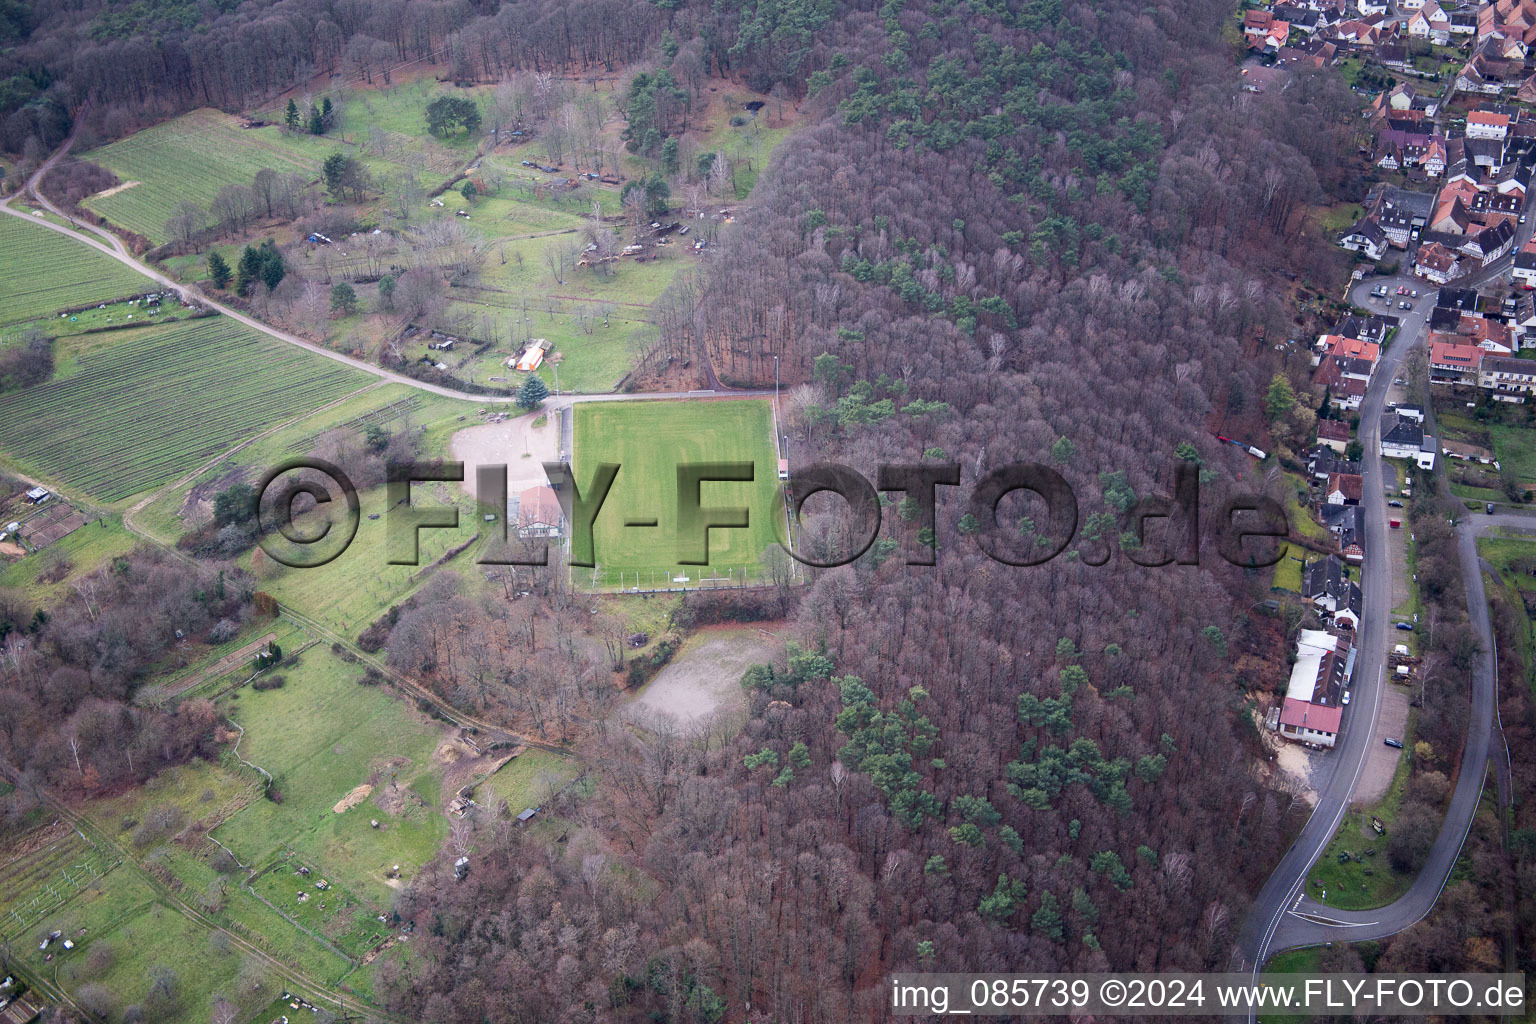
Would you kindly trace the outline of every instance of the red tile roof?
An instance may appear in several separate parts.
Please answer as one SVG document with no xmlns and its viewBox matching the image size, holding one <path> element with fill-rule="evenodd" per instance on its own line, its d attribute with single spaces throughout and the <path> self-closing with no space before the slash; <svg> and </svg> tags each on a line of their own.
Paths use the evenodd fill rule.
<svg viewBox="0 0 1536 1024">
<path fill-rule="evenodd" d="M 1482 124 L 1497 127 L 1507 127 L 1510 123 L 1510 116 L 1500 113 L 1478 110 L 1468 114 L 1467 120 L 1468 124 Z"/>
<path fill-rule="evenodd" d="M 1318 420 L 1317 425 L 1317 436 L 1321 440 L 1349 441 L 1350 429 L 1348 422 L 1340 420 Z"/>
<path fill-rule="evenodd" d="M 1330 495 L 1336 492 L 1342 493 L 1346 501 L 1354 501 L 1358 503 L 1363 495 L 1363 480 L 1361 476 L 1356 474 L 1330 473 L 1328 480 L 1326 493 Z"/>
<path fill-rule="evenodd" d="M 1468 369 L 1477 369 L 1484 350 L 1475 345 L 1455 344 L 1434 341 L 1431 345 L 1430 360 L 1430 367 L 1450 367 Z"/>
<path fill-rule="evenodd" d="M 1287 697 L 1282 704 L 1281 725 L 1297 728 L 1305 728 L 1324 733 L 1337 734 L 1342 718 L 1342 708 L 1319 705 Z"/>
</svg>

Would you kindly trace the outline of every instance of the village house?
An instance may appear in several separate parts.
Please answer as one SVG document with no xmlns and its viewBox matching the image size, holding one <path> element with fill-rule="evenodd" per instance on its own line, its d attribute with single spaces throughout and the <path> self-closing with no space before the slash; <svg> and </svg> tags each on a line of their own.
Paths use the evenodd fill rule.
<svg viewBox="0 0 1536 1024">
<path fill-rule="evenodd" d="M 1479 386 L 1491 392 L 1494 400 L 1517 403 L 1524 403 L 1528 397 L 1536 393 L 1536 361 L 1497 355 L 1484 355 L 1479 366 Z"/>
<path fill-rule="evenodd" d="M 1303 572 L 1302 596 L 1317 608 L 1329 613 L 1335 610 L 1347 582 L 1344 562 L 1337 555 L 1329 555 L 1313 561 L 1306 566 Z"/>
<path fill-rule="evenodd" d="M 556 494 L 549 486 L 538 486 L 524 489 L 512 500 L 508 515 L 510 521 L 517 524 L 517 535 L 522 538 L 557 538 L 564 534 L 566 523 Z"/>
<path fill-rule="evenodd" d="M 1324 500 L 1330 505 L 1359 505 L 1363 495 L 1363 479 L 1360 475 L 1335 473 L 1330 476 L 1324 491 Z"/>
<path fill-rule="evenodd" d="M 1518 343 L 1513 337 L 1508 326 L 1500 320 L 1482 316 L 1471 316 L 1463 314 L 1460 318 L 1457 327 L 1457 334 L 1486 352 L 1498 355 L 1513 355 L 1518 349 Z"/>
<path fill-rule="evenodd" d="M 1435 283 L 1442 284 L 1458 276 L 1460 269 L 1460 260 L 1457 254 L 1438 242 L 1432 242 L 1418 249 L 1414 264 L 1414 274 Z"/>
<path fill-rule="evenodd" d="M 1362 507 L 1357 505 L 1333 505 L 1325 504 L 1321 507 L 1320 514 L 1323 524 L 1336 537 L 1341 557 L 1347 562 L 1354 564 L 1363 563 L 1365 535 Z"/>
<path fill-rule="evenodd" d="M 1358 628 L 1363 600 L 1362 588 L 1348 578 L 1344 563 L 1337 555 L 1330 555 L 1307 564 L 1303 574 L 1302 596 L 1311 603 L 1316 614 L 1325 621 L 1333 624 L 1335 628 L 1351 630 Z"/>
<path fill-rule="evenodd" d="M 1262 41 L 1267 34 L 1274 19 L 1274 15 L 1268 10 L 1257 9 L 1245 11 L 1243 21 L 1243 32 L 1246 45 L 1250 48 L 1255 48 L 1262 45 Z"/>
<path fill-rule="evenodd" d="M 1422 423 L 1395 410 L 1388 410 L 1381 416 L 1380 453 L 1384 458 L 1413 459 L 1419 467 L 1427 470 L 1433 468 L 1436 451 L 1433 438 L 1425 434 Z"/>
<path fill-rule="evenodd" d="M 1475 289 L 1451 287 L 1442 287 L 1437 290 L 1436 297 L 1436 307 L 1468 312 L 1476 312 L 1479 304 L 1479 294 Z"/>
<path fill-rule="evenodd" d="M 1335 328 L 1335 335 L 1376 344 L 1378 347 L 1384 343 L 1387 335 L 1398 323 L 1396 318 L 1373 314 L 1367 315 L 1350 314 L 1343 319 Z"/>
<path fill-rule="evenodd" d="M 1483 353 L 1481 349 L 1474 345 L 1463 344 L 1459 336 L 1431 335 L 1429 366 L 1431 384 L 1476 384 L 1479 363 Z"/>
<path fill-rule="evenodd" d="M 1437 136 L 1433 136 L 1422 162 L 1422 168 L 1427 177 L 1438 177 L 1445 172 L 1447 165 L 1447 151 L 1444 138 Z"/>
<path fill-rule="evenodd" d="M 1362 404 L 1368 383 L 1357 375 L 1345 375 L 1340 360 L 1328 354 L 1322 358 L 1312 380 L 1312 384 L 1324 388 L 1330 405 L 1343 411 L 1358 410 Z M 1360 364 L 1364 361 L 1344 360 L 1354 364 Z"/>
<path fill-rule="evenodd" d="M 1465 131 L 1466 137 L 1470 139 L 1493 139 L 1502 140 L 1507 137 L 1511 120 L 1508 115 L 1481 110 L 1474 110 L 1468 114 Z"/>
<path fill-rule="evenodd" d="M 1308 474 L 1315 479 L 1325 481 L 1335 473 L 1360 474 L 1360 463 L 1348 460 L 1330 447 L 1319 444 L 1308 453 Z"/>
<path fill-rule="evenodd" d="M 1350 680 L 1355 660 L 1355 648 L 1346 640 L 1322 630 L 1302 630 L 1298 638 L 1296 655 L 1279 718 L 1279 732 L 1285 738 L 1322 747 L 1332 747 L 1336 741 L 1342 718 L 1342 698 Z"/>
<path fill-rule="evenodd" d="M 1350 582 L 1347 588 L 1347 596 L 1333 612 L 1332 623 L 1336 629 L 1353 631 L 1357 629 L 1361 620 L 1363 608 L 1363 591 L 1358 583 Z"/>
<path fill-rule="evenodd" d="M 1376 221 L 1369 219 L 1361 219 L 1340 238 L 1340 245 L 1347 250 L 1361 253 L 1373 261 L 1379 261 L 1386 252 L 1389 244 L 1386 233 Z"/>
<path fill-rule="evenodd" d="M 1435 194 L 1423 193 L 1387 186 L 1368 199 L 1368 209 L 1387 237 L 1391 245 L 1398 248 L 1407 248 L 1413 229 L 1426 227 L 1435 207 Z"/>
<path fill-rule="evenodd" d="M 1318 443 L 1326 446 L 1341 455 L 1346 453 L 1350 437 L 1350 428 L 1348 423 L 1342 420 L 1321 419 L 1317 420 L 1317 439 Z"/>
<path fill-rule="evenodd" d="M 1528 289 L 1536 288 L 1536 237 L 1525 244 L 1515 256 L 1512 273 L 1512 280 Z"/>
</svg>

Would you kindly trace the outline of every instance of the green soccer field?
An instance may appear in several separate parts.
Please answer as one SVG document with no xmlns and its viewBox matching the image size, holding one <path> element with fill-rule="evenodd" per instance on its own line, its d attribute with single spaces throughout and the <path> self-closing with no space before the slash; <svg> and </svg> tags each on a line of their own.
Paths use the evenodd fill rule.
<svg viewBox="0 0 1536 1024">
<path fill-rule="evenodd" d="M 762 553 L 776 541 L 772 525 L 777 484 L 770 404 L 764 400 L 710 400 L 681 402 L 652 401 L 581 403 L 574 407 L 574 469 L 578 487 L 588 487 L 598 463 L 618 463 L 621 468 L 593 528 L 599 586 L 664 586 L 674 577 L 686 576 L 694 585 L 702 578 L 760 576 Z M 701 485 L 701 505 L 749 508 L 748 529 L 710 529 L 709 566 L 678 564 L 677 467 L 682 462 L 753 462 L 753 482 L 709 482 Z M 572 568 L 577 582 L 592 582 L 592 569 Z M 626 526 L 626 520 L 655 518 L 656 527 Z"/>
</svg>

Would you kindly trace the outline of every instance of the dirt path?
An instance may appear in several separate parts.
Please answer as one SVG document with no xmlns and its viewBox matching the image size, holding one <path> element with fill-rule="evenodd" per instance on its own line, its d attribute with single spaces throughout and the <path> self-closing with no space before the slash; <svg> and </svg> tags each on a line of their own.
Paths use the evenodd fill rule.
<svg viewBox="0 0 1536 1024">
<path fill-rule="evenodd" d="M 193 675 L 174 690 L 166 692 L 168 696 L 174 696 L 189 690 L 206 680 L 224 674 L 242 662 L 249 661 L 256 653 L 277 637 L 277 633 L 268 633 L 262 637 L 221 658 L 216 662 L 202 671 Z"/>
</svg>

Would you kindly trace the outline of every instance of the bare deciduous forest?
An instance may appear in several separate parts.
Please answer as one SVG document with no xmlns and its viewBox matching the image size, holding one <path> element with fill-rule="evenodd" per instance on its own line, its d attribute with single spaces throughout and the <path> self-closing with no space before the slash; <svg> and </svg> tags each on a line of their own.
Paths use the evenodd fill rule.
<svg viewBox="0 0 1536 1024">
<path fill-rule="evenodd" d="M 544 585 L 513 616 L 460 595 L 441 577 L 374 638 L 394 665 L 464 710 L 576 745 L 596 783 L 557 845 L 490 815 L 477 826 L 475 870 L 456 884 L 447 854 L 397 897 L 419 957 L 382 965 L 375 990 L 391 1009 L 427 1022 L 879 1019 L 890 971 L 1224 970 L 1251 894 L 1279 857 L 1306 809 L 1261 779 L 1249 692 L 1277 685 L 1284 630 L 1251 610 L 1268 595 L 1268 575 L 1224 563 L 1204 522 L 1199 566 L 1150 565 L 1165 538 L 1125 532 L 1125 518 L 1143 498 L 1171 493 L 1178 460 L 1199 462 L 1207 517 L 1232 494 L 1279 489 L 1211 435 L 1219 430 L 1269 448 L 1262 392 L 1279 365 L 1272 343 L 1293 331 L 1294 282 L 1340 279 L 1342 254 L 1304 227 L 1308 204 L 1355 189 L 1347 164 L 1359 102 L 1335 72 L 1293 69 L 1294 88 L 1249 96 L 1233 85 L 1225 3 L 1070 2 L 734 0 L 316 3 L 240 3 L 191 32 L 171 2 L 115 13 L 96 3 L 58 4 L 0 60 L 4 147 L 39 154 L 62 139 L 79 104 L 105 135 L 199 105 L 243 108 L 315 71 L 362 75 L 405 61 L 429 62 L 454 81 L 495 81 L 511 71 L 600 72 L 664 59 L 679 75 L 715 74 L 794 95 L 806 124 L 774 158 L 718 257 L 669 288 L 642 373 L 760 388 L 782 378 L 797 462 L 839 461 L 874 477 L 879 463 L 958 462 L 962 485 L 942 488 L 932 524 L 907 500 L 885 510 L 892 527 L 863 558 L 728 614 L 788 618 L 791 640 L 775 662 L 749 671 L 750 714 L 695 730 L 615 719 L 594 632 L 618 644 L 619 627 L 572 606 L 569 592 Z M 102 737 L 89 765 L 105 788 L 202 751 L 212 708 L 162 715 L 127 702 L 177 623 L 205 633 L 251 600 L 247 579 L 179 573 L 138 554 L 56 620 L 8 625 L 34 639 L 7 663 L 0 751 L 45 783 L 83 774 L 70 740 Z M 1004 566 L 981 553 L 962 496 L 998 466 L 1047 461 L 1076 489 L 1080 528 L 1062 556 L 1032 569 Z M 1476 961 L 1466 942 L 1489 928 L 1500 865 L 1489 863 L 1421 928 L 1385 945 L 1393 970 L 1460 967 Z M 1013 550 L 1055 547 L 1054 524 L 1012 498 L 999 512 Z M 1454 749 L 1465 722 L 1450 705 L 1424 726 L 1437 748 Z M 103 612 L 113 601 L 154 611 L 130 626 Z M 719 613 L 702 597 L 688 607 L 701 621 Z"/>
</svg>

